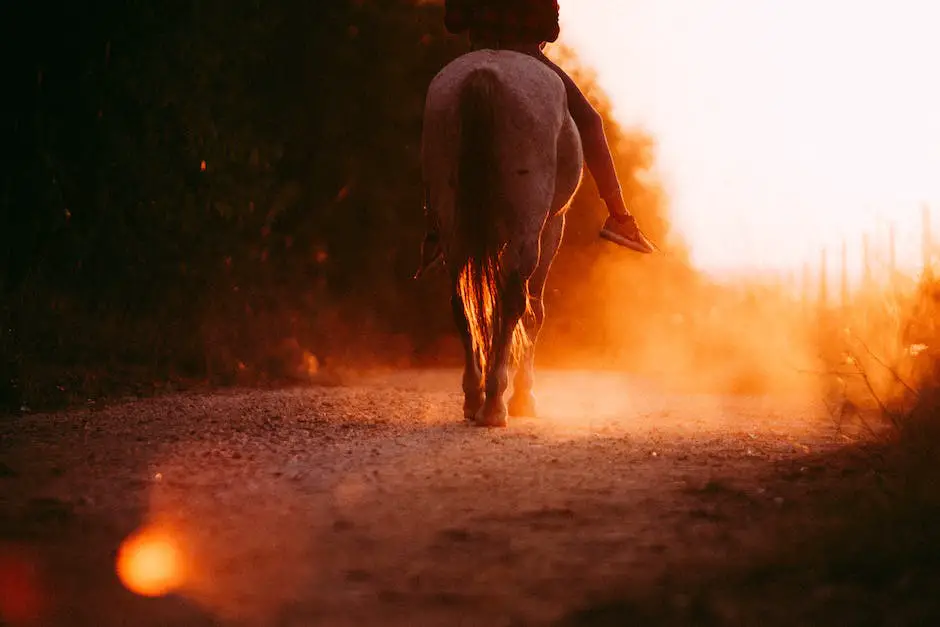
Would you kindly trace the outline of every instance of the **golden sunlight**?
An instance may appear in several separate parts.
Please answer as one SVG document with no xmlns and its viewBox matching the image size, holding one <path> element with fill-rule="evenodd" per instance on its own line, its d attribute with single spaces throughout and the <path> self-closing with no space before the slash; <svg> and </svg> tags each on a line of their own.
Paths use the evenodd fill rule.
<svg viewBox="0 0 940 627">
<path fill-rule="evenodd" d="M 935 79 L 935 60 L 940 58 L 940 40 L 934 31 L 940 20 L 940 4 L 918 0 L 874 0 L 858 3 L 805 0 L 710 0 L 706 2 L 613 0 L 561 1 L 563 40 L 597 71 L 598 81 L 612 99 L 617 117 L 627 127 L 643 127 L 657 139 L 659 172 L 670 195 L 674 225 L 690 247 L 695 265 L 708 273 L 722 276 L 750 270 L 796 270 L 805 262 L 814 263 L 825 246 L 834 261 L 844 238 L 848 241 L 849 269 L 856 278 L 860 273 L 863 232 L 868 234 L 874 248 L 885 251 L 891 223 L 896 230 L 898 267 L 913 269 L 920 260 L 921 203 L 940 204 L 940 84 Z"/>
<path fill-rule="evenodd" d="M 177 544 L 168 532 L 154 528 L 148 528 L 131 536 L 122 544 L 117 560 L 117 572 L 122 582 L 128 589 L 137 594 L 150 597 L 162 596 L 178 589 L 183 581 L 183 572 L 181 556 Z"/>
</svg>

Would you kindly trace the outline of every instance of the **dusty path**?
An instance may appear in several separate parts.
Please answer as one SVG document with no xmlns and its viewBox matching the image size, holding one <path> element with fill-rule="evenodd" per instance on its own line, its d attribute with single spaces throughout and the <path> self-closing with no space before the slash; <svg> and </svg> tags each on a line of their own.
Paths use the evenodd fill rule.
<svg viewBox="0 0 940 627">
<path fill-rule="evenodd" d="M 0 428 L 0 539 L 9 572 L 12 556 L 34 566 L 34 588 L 44 613 L 38 625 L 165 626 L 232 624 L 287 625 L 551 625 L 611 589 L 647 587 L 750 554 L 768 541 L 766 522 L 788 508 L 790 496 L 766 477 L 776 462 L 839 446 L 821 405 L 780 399 L 669 394 L 625 377 L 585 373 L 542 373 L 537 387 L 542 417 L 517 421 L 507 430 L 479 430 L 459 423 L 459 373 L 449 370 L 376 377 L 352 385 L 273 391 L 239 391 L 135 401 L 101 410 L 16 418 Z M 114 553 L 122 537 L 150 520 L 173 530 L 191 560 L 189 581 L 180 598 L 148 600 L 123 591 L 113 574 Z"/>
</svg>

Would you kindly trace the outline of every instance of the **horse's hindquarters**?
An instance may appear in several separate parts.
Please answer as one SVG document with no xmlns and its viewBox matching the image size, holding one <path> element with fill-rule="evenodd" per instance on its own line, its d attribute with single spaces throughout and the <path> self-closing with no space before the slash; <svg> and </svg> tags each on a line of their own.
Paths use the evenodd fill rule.
<svg viewBox="0 0 940 627">
<path fill-rule="evenodd" d="M 484 50 L 465 55 L 443 69 L 429 87 L 425 112 L 422 163 L 432 210 L 438 219 L 446 260 L 455 283 L 455 317 L 465 348 L 466 365 L 464 383 L 466 407 L 480 405 L 479 391 L 485 391 L 485 399 L 474 416 L 478 424 L 505 424 L 507 408 L 502 398 L 507 388 L 512 357 L 530 353 L 523 350 L 526 326 L 519 323 L 528 312 L 528 283 L 542 261 L 552 261 L 540 258 L 540 236 L 549 216 L 567 205 L 579 182 L 582 158 L 580 141 L 566 106 L 564 84 L 551 69 L 529 56 L 513 52 Z"/>
</svg>

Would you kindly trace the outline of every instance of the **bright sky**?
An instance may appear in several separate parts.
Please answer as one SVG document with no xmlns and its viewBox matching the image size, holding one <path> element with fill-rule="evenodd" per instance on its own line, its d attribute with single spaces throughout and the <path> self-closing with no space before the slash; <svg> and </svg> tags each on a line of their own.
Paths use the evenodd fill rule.
<svg viewBox="0 0 940 627">
<path fill-rule="evenodd" d="M 672 210 L 678 229 L 692 246 L 693 259 L 700 268 L 720 275 L 752 267 L 797 268 L 806 260 L 816 260 L 823 244 L 838 247 L 843 235 L 849 237 L 850 255 L 855 259 L 863 229 L 886 237 L 886 220 L 897 220 L 899 260 L 912 262 L 919 258 L 920 204 L 927 200 L 940 218 L 940 1 L 924 0 L 561 0 L 563 37 L 597 73 L 600 82 L 614 102 L 616 115 L 627 126 L 642 126 L 654 135 L 659 145 L 659 171 L 672 198 Z"/>
</svg>

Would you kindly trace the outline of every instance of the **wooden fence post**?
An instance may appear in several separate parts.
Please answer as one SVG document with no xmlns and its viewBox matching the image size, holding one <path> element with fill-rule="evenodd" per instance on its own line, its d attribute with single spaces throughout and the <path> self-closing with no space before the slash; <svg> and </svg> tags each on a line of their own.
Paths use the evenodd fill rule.
<svg viewBox="0 0 940 627">
<path fill-rule="evenodd" d="M 840 304 L 844 314 L 848 307 L 848 294 L 849 290 L 848 285 L 847 247 L 846 239 L 843 238 L 841 248 L 840 300 Z"/>
<path fill-rule="evenodd" d="M 802 269 L 801 286 L 801 308 L 804 319 L 809 320 L 811 294 L 811 271 L 810 264 L 804 261 Z"/>
<path fill-rule="evenodd" d="M 924 276 L 928 278 L 932 276 L 933 257 L 933 251 L 930 208 L 925 202 L 922 206 L 922 269 Z"/>
<path fill-rule="evenodd" d="M 891 289 L 893 290 L 896 284 L 897 271 L 896 258 L 896 226 L 894 222 L 889 223 L 889 257 L 888 261 L 889 271 L 889 284 Z"/>
<path fill-rule="evenodd" d="M 869 235 L 865 233 L 862 240 L 863 251 L 862 253 L 863 257 L 862 262 L 863 266 L 862 271 L 862 291 L 866 296 L 870 293 L 872 285 L 871 262 L 870 242 Z"/>
<path fill-rule="evenodd" d="M 827 261 L 827 252 L 825 248 L 822 248 L 820 255 L 820 270 L 819 305 L 820 309 L 825 310 L 827 306 L 828 300 Z"/>
</svg>

